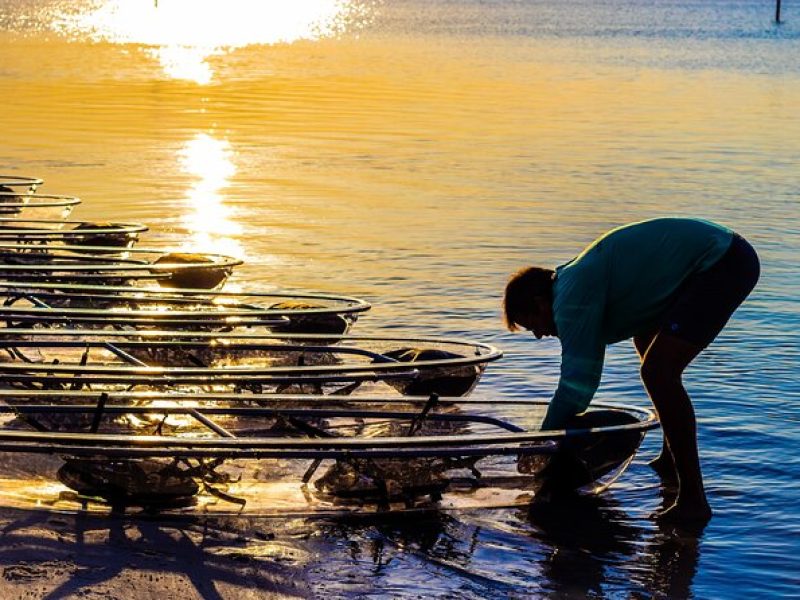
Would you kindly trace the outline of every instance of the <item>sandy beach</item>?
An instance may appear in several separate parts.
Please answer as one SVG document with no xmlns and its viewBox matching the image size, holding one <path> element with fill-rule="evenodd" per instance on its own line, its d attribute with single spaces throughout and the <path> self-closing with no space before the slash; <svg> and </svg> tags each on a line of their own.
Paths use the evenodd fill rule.
<svg viewBox="0 0 800 600">
<path fill-rule="evenodd" d="M 158 520 L 132 520 L 4 510 L 0 516 L 2 536 L 0 595 L 8 599 L 75 598 L 116 599 L 155 598 L 303 598 L 313 596 L 305 573 L 314 559 L 314 544 L 307 541 L 311 531 L 307 525 L 294 528 L 284 523 L 274 532 L 271 527 L 259 527 L 257 532 L 234 521 L 213 524 L 162 522 Z"/>
</svg>

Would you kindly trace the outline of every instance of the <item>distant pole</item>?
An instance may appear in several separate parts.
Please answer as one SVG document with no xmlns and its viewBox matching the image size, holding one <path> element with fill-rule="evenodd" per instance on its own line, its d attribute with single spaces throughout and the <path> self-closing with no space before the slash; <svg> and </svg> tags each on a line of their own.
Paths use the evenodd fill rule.
<svg viewBox="0 0 800 600">
<path fill-rule="evenodd" d="M 776 6 L 775 19 L 776 23 L 780 23 L 781 21 L 781 0 L 776 0 Z"/>
</svg>

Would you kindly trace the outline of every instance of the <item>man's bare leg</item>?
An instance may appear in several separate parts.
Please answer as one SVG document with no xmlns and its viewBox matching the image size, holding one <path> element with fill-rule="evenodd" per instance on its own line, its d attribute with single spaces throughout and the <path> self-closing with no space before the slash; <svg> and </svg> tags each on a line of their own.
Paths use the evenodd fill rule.
<svg viewBox="0 0 800 600">
<path fill-rule="evenodd" d="M 673 457 L 668 445 L 666 436 L 662 436 L 662 448 L 658 456 L 647 464 L 657 473 L 667 487 L 677 487 L 678 483 L 678 477 Z M 642 362 L 647 351 L 655 337 L 655 333 L 639 336 L 635 336 L 633 340 L 635 348 Z"/>
<path fill-rule="evenodd" d="M 706 498 L 699 461 L 696 436 L 696 421 L 691 401 L 682 384 L 682 372 L 701 350 L 698 346 L 676 337 L 661 332 L 652 341 L 645 353 L 641 368 L 642 380 L 658 414 L 665 440 L 673 459 L 679 482 L 678 494 L 674 504 L 658 515 L 659 520 L 680 521 L 707 521 L 712 514 Z"/>
</svg>

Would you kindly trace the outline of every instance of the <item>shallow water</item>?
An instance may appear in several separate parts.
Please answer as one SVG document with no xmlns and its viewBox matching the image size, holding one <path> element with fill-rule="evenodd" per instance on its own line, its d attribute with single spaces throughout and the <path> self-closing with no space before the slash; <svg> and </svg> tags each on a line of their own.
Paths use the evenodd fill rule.
<svg viewBox="0 0 800 600">
<path fill-rule="evenodd" d="M 658 435 L 650 433 L 636 462 L 612 491 L 558 514 L 497 511 L 443 516 L 423 523 L 311 524 L 302 572 L 317 595 L 417 597 L 560 596 L 662 597 L 791 596 L 798 583 L 800 473 L 798 404 L 800 211 L 797 166 L 800 162 L 800 3 L 783 1 L 785 24 L 775 25 L 771 2 L 706 0 L 644 3 L 625 1 L 297 1 L 290 13 L 265 3 L 228 0 L 226 15 L 216 3 L 159 0 L 72 2 L 9 0 L 0 4 L 0 111 L 2 126 L 0 172 L 41 176 L 49 193 L 75 194 L 84 200 L 72 218 L 146 222 L 152 230 L 142 243 L 231 253 L 247 260 L 232 284 L 353 294 L 374 303 L 356 331 L 458 335 L 498 344 L 507 355 L 489 368 L 477 395 L 546 398 L 557 381 L 558 343 L 502 332 L 498 301 L 508 272 L 526 264 L 557 265 L 611 226 L 660 215 L 697 215 L 727 224 L 751 240 L 762 258 L 762 280 L 717 341 L 690 368 L 685 382 L 696 403 L 704 473 L 715 517 L 699 538 L 660 530 L 646 517 L 662 500 L 657 480 L 644 464 L 658 449 Z M 599 398 L 646 405 L 633 350 L 625 343 L 610 348 Z"/>
</svg>

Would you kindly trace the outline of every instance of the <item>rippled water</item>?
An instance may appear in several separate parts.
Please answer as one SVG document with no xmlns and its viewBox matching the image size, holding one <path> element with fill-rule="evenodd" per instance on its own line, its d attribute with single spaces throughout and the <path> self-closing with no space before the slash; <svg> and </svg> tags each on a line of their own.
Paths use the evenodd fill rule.
<svg viewBox="0 0 800 600">
<path fill-rule="evenodd" d="M 547 398 L 557 380 L 558 344 L 502 332 L 498 301 L 508 272 L 526 264 L 558 265 L 611 226 L 659 215 L 697 215 L 728 224 L 752 241 L 762 258 L 762 282 L 720 337 L 689 369 L 685 380 L 697 408 L 704 474 L 715 517 L 699 538 L 660 530 L 646 517 L 662 500 L 657 480 L 644 464 L 658 449 L 658 435 L 650 433 L 636 462 L 612 491 L 556 514 L 507 511 L 446 515 L 422 523 L 314 524 L 307 534 L 325 552 L 309 557 L 300 570 L 318 595 L 495 597 L 552 596 L 666 597 L 789 596 L 797 593 L 800 547 L 798 425 L 800 331 L 800 223 L 798 169 L 800 162 L 800 3 L 783 1 L 784 23 L 776 26 L 771 2 L 706 0 L 641 3 L 626 0 L 442 1 L 304 1 L 289 14 L 275 3 L 224 3 L 189 2 L 8 0 L 0 3 L 0 172 L 43 176 L 47 191 L 77 194 L 85 200 L 74 217 L 144 221 L 152 226 L 146 242 L 228 252 L 248 259 L 233 283 L 359 295 L 375 306 L 357 325 L 361 330 L 456 335 L 497 343 L 507 356 L 491 367 L 476 393 L 487 396 Z M 630 344 L 612 346 L 598 398 L 647 405 Z"/>
</svg>

